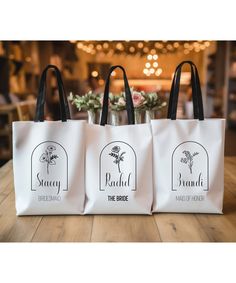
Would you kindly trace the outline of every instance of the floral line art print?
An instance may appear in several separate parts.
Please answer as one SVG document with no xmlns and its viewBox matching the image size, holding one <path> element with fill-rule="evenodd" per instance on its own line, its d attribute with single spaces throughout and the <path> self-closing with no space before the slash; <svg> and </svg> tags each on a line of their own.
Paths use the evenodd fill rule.
<svg viewBox="0 0 236 283">
<path fill-rule="evenodd" d="M 193 152 L 195 153 L 191 154 L 190 151 L 185 151 L 187 150 L 183 151 L 183 153 L 185 156 L 185 158 L 181 158 L 180 162 L 181 161 L 183 163 L 187 164 L 191 174 L 192 174 L 193 160 L 195 156 L 199 154 L 198 152 Z"/>
<path fill-rule="evenodd" d="M 122 152 L 120 155 L 120 148 L 119 146 L 115 146 L 111 149 L 111 153 L 108 154 L 116 159 L 113 161 L 116 165 L 117 163 L 119 173 L 121 173 L 120 166 L 120 162 L 123 161 L 124 161 L 124 154 L 127 152 Z"/>
<path fill-rule="evenodd" d="M 59 158 L 58 157 L 58 155 L 52 153 L 56 150 L 56 147 L 52 145 L 49 145 L 45 151 L 46 152 L 42 154 L 40 158 L 40 162 L 45 163 L 46 161 L 47 165 L 47 174 L 49 174 L 49 166 L 52 165 L 56 165 L 56 163 L 55 159 Z"/>
</svg>

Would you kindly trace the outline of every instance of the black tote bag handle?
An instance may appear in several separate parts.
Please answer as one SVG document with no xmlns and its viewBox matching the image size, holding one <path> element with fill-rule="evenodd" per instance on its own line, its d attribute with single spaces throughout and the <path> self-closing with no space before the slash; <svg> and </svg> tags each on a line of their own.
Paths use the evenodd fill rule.
<svg viewBox="0 0 236 283">
<path fill-rule="evenodd" d="M 44 120 L 44 109 L 46 93 L 46 80 L 47 72 L 49 69 L 53 69 L 56 75 L 58 89 L 59 95 L 60 111 L 61 117 L 61 121 L 65 122 L 68 119 L 70 119 L 70 115 L 68 103 L 63 83 L 60 71 L 59 70 L 55 65 L 48 65 L 43 71 L 40 80 L 39 87 L 39 91 L 37 101 L 36 109 L 35 122 L 43 122 Z"/>
<path fill-rule="evenodd" d="M 168 109 L 168 113 L 167 118 L 169 119 L 176 120 L 177 107 L 180 84 L 181 70 L 183 65 L 185 64 L 189 64 L 191 68 L 191 83 L 192 91 L 193 105 L 194 119 L 204 120 L 204 115 L 202 97 L 200 82 L 200 81 L 197 69 L 195 65 L 192 61 L 182 61 L 176 68 L 174 76 L 171 87 L 169 102 Z"/>
<path fill-rule="evenodd" d="M 108 114 L 109 97 L 109 93 L 110 77 L 112 72 L 117 68 L 121 69 L 123 73 L 124 85 L 125 89 L 126 103 L 126 107 L 128 118 L 128 124 L 135 124 L 134 115 L 134 108 L 131 93 L 130 89 L 125 70 L 122 66 L 118 65 L 115 65 L 110 68 L 106 82 L 105 86 L 103 102 L 101 119 L 100 124 L 101 125 L 103 126 L 107 124 Z"/>
</svg>

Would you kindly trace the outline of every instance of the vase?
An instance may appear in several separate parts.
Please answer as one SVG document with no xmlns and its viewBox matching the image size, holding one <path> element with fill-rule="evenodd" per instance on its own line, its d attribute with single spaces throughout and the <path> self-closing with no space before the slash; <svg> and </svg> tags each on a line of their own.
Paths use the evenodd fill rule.
<svg viewBox="0 0 236 283">
<path fill-rule="evenodd" d="M 96 124 L 100 124 L 102 111 L 100 110 L 102 109 L 98 109 L 96 112 L 96 120 L 95 118 Z"/>
<path fill-rule="evenodd" d="M 140 110 L 134 110 L 134 112 L 135 124 L 141 124 L 142 123 L 142 119 L 141 112 Z"/>
<path fill-rule="evenodd" d="M 114 126 L 118 126 L 119 124 L 119 112 L 117 111 L 111 111 L 110 114 L 110 124 Z"/>
<path fill-rule="evenodd" d="M 155 119 L 155 111 L 153 110 L 146 110 L 145 113 L 145 123 L 150 123 L 151 120 Z"/>
<path fill-rule="evenodd" d="M 95 124 L 96 122 L 96 112 L 92 110 L 88 110 L 87 112 L 88 116 L 88 123 L 91 124 Z"/>
</svg>

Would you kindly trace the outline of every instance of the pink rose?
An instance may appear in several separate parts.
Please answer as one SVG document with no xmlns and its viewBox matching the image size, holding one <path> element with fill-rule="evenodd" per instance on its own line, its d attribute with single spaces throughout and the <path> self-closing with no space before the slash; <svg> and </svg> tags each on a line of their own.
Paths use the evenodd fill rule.
<svg viewBox="0 0 236 283">
<path fill-rule="evenodd" d="M 134 107 L 136 108 L 142 105 L 145 99 L 144 98 L 141 94 L 141 93 L 134 91 L 132 93 L 132 98 Z"/>
</svg>

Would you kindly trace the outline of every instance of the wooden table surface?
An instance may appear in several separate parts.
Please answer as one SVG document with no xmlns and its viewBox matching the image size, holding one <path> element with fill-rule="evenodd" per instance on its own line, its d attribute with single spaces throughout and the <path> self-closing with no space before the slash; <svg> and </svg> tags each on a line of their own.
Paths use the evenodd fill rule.
<svg viewBox="0 0 236 283">
<path fill-rule="evenodd" d="M 236 157 L 225 157 L 225 184 L 224 215 L 190 214 L 156 214 L 151 216 L 129 215 L 116 215 L 74 216 L 33 216 L 17 217 L 15 214 L 14 193 L 13 184 L 12 161 L 0 168 L 0 242 L 161 242 L 227 242 L 236 242 Z"/>
</svg>

